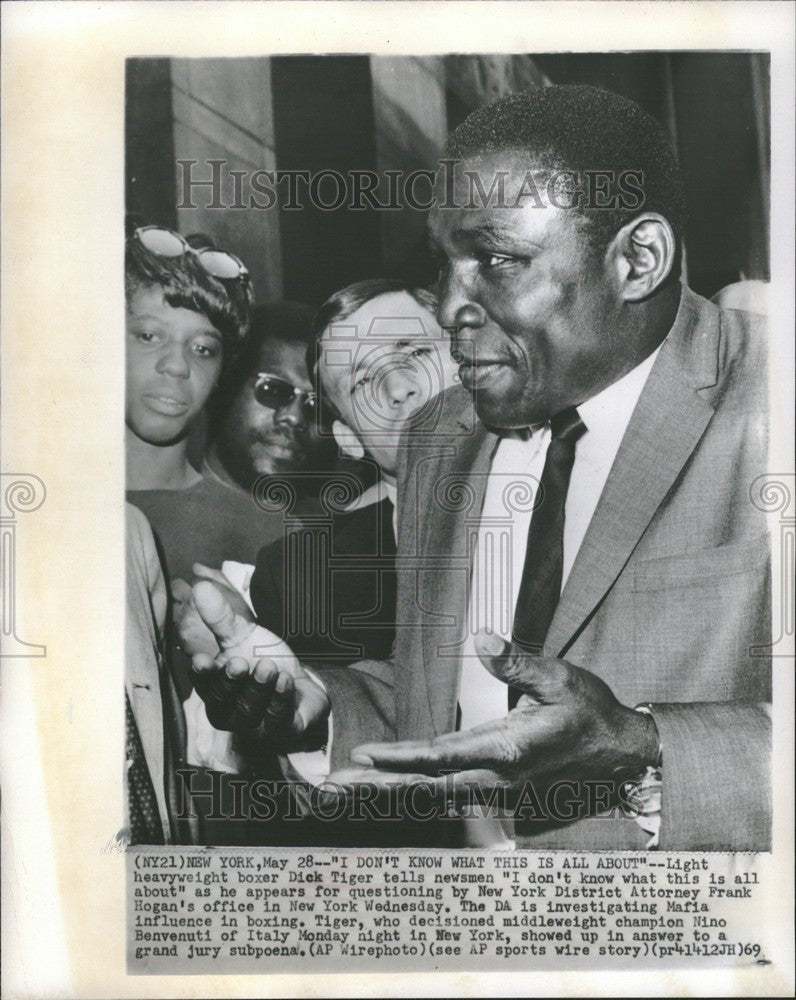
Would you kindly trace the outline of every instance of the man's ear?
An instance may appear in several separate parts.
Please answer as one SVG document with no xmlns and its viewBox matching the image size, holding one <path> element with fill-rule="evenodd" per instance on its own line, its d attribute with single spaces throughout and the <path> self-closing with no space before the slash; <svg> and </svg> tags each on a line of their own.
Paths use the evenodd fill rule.
<svg viewBox="0 0 796 1000">
<path fill-rule="evenodd" d="M 613 259 L 619 284 L 625 301 L 640 301 L 647 298 L 657 290 L 669 276 L 674 265 L 676 250 L 676 240 L 670 224 L 664 217 L 655 213 L 645 213 L 625 225 L 614 237 L 609 252 Z"/>
<path fill-rule="evenodd" d="M 335 440 L 342 451 L 346 454 L 355 459 L 361 459 L 365 454 L 365 450 L 361 442 L 355 433 L 345 424 L 339 420 L 334 420 L 332 430 Z"/>
</svg>

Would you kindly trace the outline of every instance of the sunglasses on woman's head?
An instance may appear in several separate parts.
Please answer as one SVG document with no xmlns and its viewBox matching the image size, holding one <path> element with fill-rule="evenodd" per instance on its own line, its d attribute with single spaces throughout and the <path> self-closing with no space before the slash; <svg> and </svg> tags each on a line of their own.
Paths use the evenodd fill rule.
<svg viewBox="0 0 796 1000">
<path fill-rule="evenodd" d="M 208 248 L 195 249 L 179 234 L 171 230 L 156 226 L 146 226 L 135 229 L 134 236 L 146 250 L 155 255 L 166 258 L 176 258 L 188 253 L 192 253 L 206 272 L 215 278 L 223 280 L 235 280 L 248 281 L 248 270 L 239 258 L 230 252 Z"/>
</svg>

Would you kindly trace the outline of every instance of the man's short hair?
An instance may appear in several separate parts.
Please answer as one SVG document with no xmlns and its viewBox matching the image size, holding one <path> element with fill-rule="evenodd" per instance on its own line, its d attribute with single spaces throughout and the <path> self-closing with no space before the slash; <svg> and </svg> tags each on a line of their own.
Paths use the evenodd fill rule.
<svg viewBox="0 0 796 1000">
<path fill-rule="evenodd" d="M 582 177 L 585 171 L 611 172 L 615 178 L 628 171 L 640 171 L 644 202 L 637 208 L 624 208 L 619 198 L 615 208 L 589 207 L 582 199 L 577 209 L 588 220 L 590 244 L 603 253 L 619 229 L 642 211 L 656 212 L 666 218 L 674 231 L 679 250 L 685 219 L 685 202 L 682 178 L 676 155 L 662 125 L 635 102 L 614 92 L 586 85 L 559 85 L 510 94 L 471 113 L 449 136 L 444 153 L 450 158 L 463 160 L 476 154 L 504 151 L 528 152 L 529 168 L 536 165 L 546 170 L 570 170 Z M 606 190 L 608 194 L 616 190 L 616 183 Z"/>
<path fill-rule="evenodd" d="M 401 293 L 407 293 L 423 308 L 435 317 L 438 303 L 437 297 L 426 289 L 416 287 L 401 279 L 387 278 L 375 278 L 356 282 L 334 293 L 317 311 L 312 322 L 312 338 L 307 349 L 307 366 L 310 378 L 316 389 L 333 416 L 338 417 L 334 406 L 323 391 L 319 376 L 319 364 L 325 332 L 331 325 L 342 322 L 367 303 L 383 295 Z"/>
<path fill-rule="evenodd" d="M 159 256 L 151 252 L 131 233 L 126 240 L 125 255 L 125 292 L 127 300 L 140 289 L 160 288 L 167 303 L 174 308 L 186 308 L 204 315 L 222 335 L 224 367 L 228 367 L 246 337 L 250 321 L 253 297 L 250 282 L 237 280 L 221 280 L 213 277 L 204 269 L 193 253 L 187 252 L 178 257 Z M 215 249 L 212 239 L 204 234 L 196 234 L 185 239 L 195 249 Z"/>
</svg>

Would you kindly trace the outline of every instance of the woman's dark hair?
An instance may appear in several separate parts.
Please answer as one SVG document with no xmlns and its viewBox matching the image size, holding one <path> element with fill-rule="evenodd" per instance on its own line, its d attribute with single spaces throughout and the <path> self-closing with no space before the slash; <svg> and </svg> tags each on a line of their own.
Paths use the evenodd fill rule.
<svg viewBox="0 0 796 1000">
<path fill-rule="evenodd" d="M 433 293 L 425 289 L 413 286 L 401 279 L 385 278 L 375 278 L 356 282 L 335 293 L 323 304 L 315 315 L 312 325 L 311 338 L 307 352 L 307 367 L 310 378 L 320 395 L 324 396 L 317 372 L 325 332 L 331 325 L 345 320 L 365 304 L 383 295 L 405 292 L 434 317 L 437 309 L 437 298 Z M 326 406 L 331 407 L 330 401 L 325 399 Z"/>
<path fill-rule="evenodd" d="M 230 363 L 246 336 L 250 324 L 253 295 L 250 282 L 246 280 L 221 280 L 213 277 L 203 268 L 194 254 L 187 252 L 178 257 L 159 256 L 149 251 L 133 233 L 126 239 L 125 258 L 125 293 L 128 300 L 138 290 L 150 288 L 162 288 L 165 301 L 174 308 L 186 308 L 206 316 L 223 337 L 223 363 L 225 367 Z M 185 238 L 190 246 L 201 249 L 214 249 L 213 240 L 202 233 Z"/>
</svg>

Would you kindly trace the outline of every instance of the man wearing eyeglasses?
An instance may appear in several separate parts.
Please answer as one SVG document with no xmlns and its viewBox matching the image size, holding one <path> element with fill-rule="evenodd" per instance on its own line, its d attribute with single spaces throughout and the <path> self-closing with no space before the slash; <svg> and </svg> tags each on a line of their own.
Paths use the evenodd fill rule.
<svg viewBox="0 0 796 1000">
<path fill-rule="evenodd" d="M 296 473 L 329 472 L 334 464 L 336 448 L 331 437 L 323 437 L 318 428 L 316 398 L 307 374 L 305 356 L 313 309 L 298 302 L 281 302 L 255 308 L 248 342 L 222 381 L 210 412 L 210 443 L 202 471 L 234 489 L 251 491 L 259 477 Z M 307 476 L 305 481 L 317 487 L 318 477 Z M 302 482 L 301 476 L 297 482 L 300 494 Z"/>
</svg>

